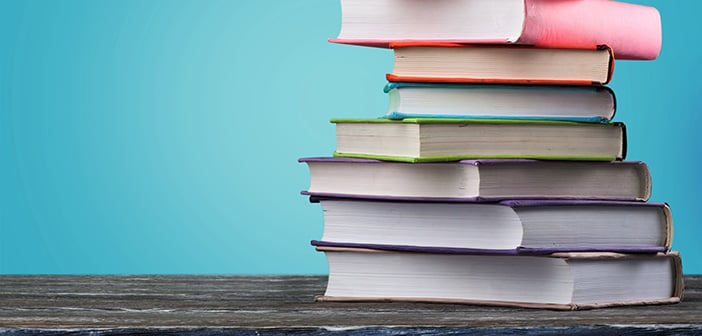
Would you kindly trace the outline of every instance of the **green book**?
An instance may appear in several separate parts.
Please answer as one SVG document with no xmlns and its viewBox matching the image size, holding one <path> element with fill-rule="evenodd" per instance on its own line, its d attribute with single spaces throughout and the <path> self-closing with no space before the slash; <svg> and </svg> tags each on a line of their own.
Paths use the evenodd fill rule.
<svg viewBox="0 0 702 336">
<path fill-rule="evenodd" d="M 593 123 L 539 120 L 508 120 L 429 118 L 413 118 L 401 120 L 375 119 L 332 119 L 331 122 L 336 124 L 336 138 L 337 146 L 334 155 L 341 157 L 353 157 L 408 162 L 436 162 L 488 158 L 515 158 L 553 160 L 574 160 L 603 161 L 624 160 L 626 155 L 626 135 L 624 123 Z"/>
</svg>

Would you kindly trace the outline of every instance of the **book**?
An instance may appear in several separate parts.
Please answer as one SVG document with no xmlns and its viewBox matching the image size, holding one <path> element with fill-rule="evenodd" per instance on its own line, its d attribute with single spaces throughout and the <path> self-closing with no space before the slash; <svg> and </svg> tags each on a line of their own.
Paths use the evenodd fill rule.
<svg viewBox="0 0 702 336">
<path fill-rule="evenodd" d="M 324 197 L 375 198 L 404 200 L 465 201 L 494 201 L 514 199 L 587 199 L 647 201 L 651 192 L 651 177 L 647 164 L 637 161 L 621 161 L 607 162 L 585 161 L 502 160 L 496 159 L 467 160 L 456 162 L 430 163 L 409 163 L 350 158 L 302 158 L 298 161 L 307 164 L 310 172 L 310 186 L 303 194 Z"/>
<path fill-rule="evenodd" d="M 605 46 L 583 49 L 564 49 L 542 48 L 526 46 L 441 44 L 430 44 L 423 42 L 414 43 L 393 43 L 389 45 L 394 50 L 394 64 L 392 72 L 386 75 L 387 80 L 393 82 L 438 82 L 559 85 L 601 85 L 610 82 L 614 65 L 612 50 Z"/>
<path fill-rule="evenodd" d="M 376 119 L 339 119 L 330 120 L 336 124 L 336 145 L 335 156 L 370 158 L 387 160 L 412 162 L 455 161 L 463 159 L 490 158 L 522 158 L 552 160 L 597 160 L 608 161 L 625 159 L 626 153 L 626 136 L 624 123 L 584 123 L 560 121 L 532 120 L 503 120 L 447 118 L 412 118 L 400 120 Z"/>
<path fill-rule="evenodd" d="M 599 251 L 638 253 L 667 252 L 672 244 L 672 218 L 670 208 L 664 203 L 564 200 L 513 200 L 496 203 L 485 203 L 373 200 L 311 197 L 311 201 L 320 203 L 323 210 L 324 220 L 324 230 L 321 240 L 311 242 L 316 246 L 358 247 L 400 251 L 429 251 L 437 249 L 459 253 L 474 253 L 540 255 L 556 252 Z"/>
<path fill-rule="evenodd" d="M 613 91 L 605 86 L 558 86 L 536 85 L 494 85 L 391 82 L 384 87 L 389 99 L 388 110 L 385 117 L 391 119 L 420 118 L 432 117 L 486 119 L 535 119 L 589 122 L 608 122 L 614 117 L 616 110 L 616 97 Z"/>
<path fill-rule="evenodd" d="M 439 250 L 432 253 L 397 252 L 367 249 L 321 247 L 317 250 L 325 253 L 329 267 L 329 277 L 324 295 L 316 297 L 316 301 L 397 301 L 459 303 L 573 310 L 614 306 L 673 303 L 680 302 L 683 290 L 682 269 L 679 253 L 642 255 L 607 253 L 558 253 L 545 256 L 483 255 L 457 254 Z"/>
<path fill-rule="evenodd" d="M 658 10 L 653 7 L 607 0 L 574 1 L 552 0 L 463 0 L 441 1 L 371 0 L 341 0 L 341 28 L 337 38 L 330 39 L 331 42 L 378 47 L 387 47 L 392 41 L 414 41 L 418 40 L 463 43 L 512 44 L 559 48 L 580 48 L 598 45 L 608 45 L 614 49 L 617 59 L 629 59 L 652 60 L 659 55 L 662 42 L 661 20 Z"/>
</svg>

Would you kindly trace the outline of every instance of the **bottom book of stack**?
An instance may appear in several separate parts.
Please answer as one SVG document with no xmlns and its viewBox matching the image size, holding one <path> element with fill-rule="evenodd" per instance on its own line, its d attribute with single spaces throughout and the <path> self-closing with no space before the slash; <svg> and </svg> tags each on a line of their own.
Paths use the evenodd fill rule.
<svg viewBox="0 0 702 336">
<path fill-rule="evenodd" d="M 326 292 L 317 301 L 402 301 L 464 303 L 575 310 L 612 306 L 675 303 L 680 301 L 683 289 L 681 261 L 678 252 L 670 252 L 672 240 L 672 218 L 670 209 L 666 203 L 593 200 L 507 200 L 495 203 L 410 201 L 329 197 L 313 195 L 310 200 L 321 204 L 324 216 L 324 231 L 321 240 L 311 241 L 317 250 L 325 253 L 329 264 L 329 278 Z"/>
<path fill-rule="evenodd" d="M 317 250 L 325 252 L 329 265 L 329 278 L 325 294 L 317 297 L 316 301 L 397 301 L 462 303 L 573 310 L 625 305 L 677 303 L 681 300 L 683 289 L 681 263 L 678 253 L 672 252 L 653 254 L 625 254 L 609 252 L 563 252 L 544 255 L 532 255 L 462 254 L 437 248 L 432 251 L 425 249 L 420 252 L 370 249 L 328 246 L 317 246 Z"/>
</svg>

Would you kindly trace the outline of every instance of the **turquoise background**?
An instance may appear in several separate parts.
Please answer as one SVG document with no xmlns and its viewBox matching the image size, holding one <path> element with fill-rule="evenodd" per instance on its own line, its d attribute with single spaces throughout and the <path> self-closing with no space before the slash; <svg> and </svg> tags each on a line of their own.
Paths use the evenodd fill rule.
<svg viewBox="0 0 702 336">
<path fill-rule="evenodd" d="M 385 113 L 384 74 L 392 68 L 392 54 L 387 50 L 329 44 L 326 39 L 337 35 L 341 18 L 338 0 L 275 1 L 187 0 L 64 0 L 60 1 L 0 0 L 0 273 L 127 273 L 326 274 L 326 260 L 308 244 L 322 235 L 322 210 L 298 194 L 309 185 L 307 167 L 296 162 L 298 157 L 330 155 L 334 148 L 334 127 L 327 121 L 333 117 L 375 117 Z M 701 141 L 700 56 L 702 48 L 699 42 L 701 1 L 631 1 L 657 6 L 663 17 L 664 41 L 661 57 L 654 62 L 618 61 L 611 86 L 617 94 L 619 106 L 616 120 L 627 122 L 629 137 L 629 159 L 648 162 L 653 176 L 653 200 L 670 202 L 675 220 L 674 248 L 682 252 L 685 273 L 702 273 L 702 251 L 698 246 L 702 229 L 698 222 Z"/>
</svg>

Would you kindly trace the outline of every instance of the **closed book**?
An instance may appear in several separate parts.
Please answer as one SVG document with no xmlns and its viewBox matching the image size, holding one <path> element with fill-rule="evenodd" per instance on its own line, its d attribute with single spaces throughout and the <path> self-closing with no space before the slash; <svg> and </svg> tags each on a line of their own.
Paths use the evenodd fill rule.
<svg viewBox="0 0 702 336">
<path fill-rule="evenodd" d="M 433 82 L 466 83 L 527 84 L 574 85 L 600 85 L 608 83 L 611 79 L 614 65 L 612 50 L 605 46 L 580 49 L 560 49 L 523 46 L 442 44 L 422 42 L 391 43 L 394 53 L 394 64 L 392 73 L 386 75 L 387 80 L 393 82 Z"/>
<path fill-rule="evenodd" d="M 334 156 L 369 158 L 398 161 L 414 162 L 455 161 L 465 159 L 492 158 L 521 158 L 551 160 L 599 160 L 603 161 L 622 160 L 626 155 L 626 136 L 624 123 L 594 123 L 536 120 L 504 120 L 445 118 L 414 118 L 398 120 L 379 119 L 332 119 L 331 122 L 336 124 L 336 149 Z"/>
<path fill-rule="evenodd" d="M 453 201 L 492 201 L 516 199 L 586 199 L 646 201 L 651 195 L 651 177 L 647 164 L 637 161 L 598 162 L 594 161 L 559 161 L 495 159 L 465 160 L 457 162 L 417 163 L 396 162 L 351 158 L 322 158 L 303 158 L 298 160 L 307 164 L 310 172 L 310 184 L 308 190 L 302 191 L 304 195 L 379 199 Z"/>
<path fill-rule="evenodd" d="M 571 310 L 633 305 L 679 303 L 683 292 L 682 268 L 680 258 L 677 252 L 654 254 L 621 254 L 608 252 L 566 253 L 557 253 L 546 256 L 483 255 L 459 254 L 438 250 L 434 252 L 401 252 L 351 248 L 317 247 L 326 254 L 329 267 L 329 277 L 324 295 L 317 297 L 317 301 L 390 301 L 458 303 Z"/>
<path fill-rule="evenodd" d="M 655 59 L 660 52 L 662 41 L 661 19 L 658 10 L 654 7 L 609 0 L 463 0 L 440 1 L 372 0 L 341 0 L 341 28 L 338 36 L 330 41 L 340 43 L 379 47 L 388 47 L 392 41 L 414 41 L 418 40 L 461 43 L 504 44 L 531 45 L 554 48 L 580 48 L 598 45 L 608 45 L 614 49 L 617 59 L 633 59 L 646 60 Z"/>
<path fill-rule="evenodd" d="M 385 118 L 392 119 L 423 118 L 433 117 L 438 118 L 499 119 L 527 119 L 558 120 L 588 122 L 608 122 L 614 117 L 616 110 L 616 97 L 613 91 L 605 86 L 559 86 L 537 85 L 497 85 L 390 82 L 383 89 L 388 95 L 388 108 Z"/>
<path fill-rule="evenodd" d="M 324 217 L 324 231 L 321 240 L 311 242 L 317 246 L 358 247 L 400 251 L 431 251 L 437 248 L 458 253 L 524 254 L 546 254 L 555 252 L 594 251 L 611 251 L 629 253 L 667 252 L 671 245 L 673 228 L 671 210 L 663 203 L 563 200 L 514 200 L 497 203 L 477 203 L 343 199 L 339 198 L 312 198 L 321 204 Z"/>
</svg>

